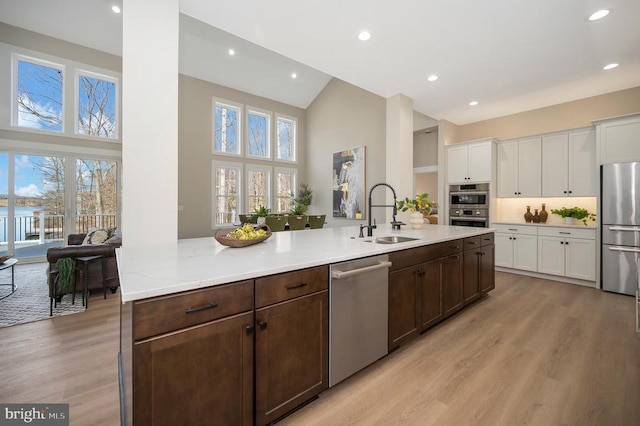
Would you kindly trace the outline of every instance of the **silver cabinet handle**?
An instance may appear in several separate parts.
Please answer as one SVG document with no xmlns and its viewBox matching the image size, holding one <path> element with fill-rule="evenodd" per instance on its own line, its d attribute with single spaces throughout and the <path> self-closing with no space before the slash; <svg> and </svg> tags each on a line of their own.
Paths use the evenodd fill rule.
<svg viewBox="0 0 640 426">
<path fill-rule="evenodd" d="M 332 270 L 332 278 L 342 279 L 357 275 L 374 270 L 388 268 L 392 266 L 392 262 L 388 261 L 380 262 L 376 265 L 369 266 L 353 270 L 348 271 Z"/>
<path fill-rule="evenodd" d="M 612 247 L 608 247 L 609 250 L 614 251 L 627 252 L 640 253 L 640 249 L 629 248 L 623 247 L 614 246 Z"/>
<path fill-rule="evenodd" d="M 619 231 L 636 232 L 640 232 L 640 227 L 628 227 L 614 226 L 610 226 L 608 229 L 612 231 Z"/>
</svg>

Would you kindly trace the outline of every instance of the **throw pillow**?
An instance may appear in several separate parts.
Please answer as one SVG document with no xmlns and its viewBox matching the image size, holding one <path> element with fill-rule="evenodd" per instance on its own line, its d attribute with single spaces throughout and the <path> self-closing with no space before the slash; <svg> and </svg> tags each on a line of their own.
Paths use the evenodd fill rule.
<svg viewBox="0 0 640 426">
<path fill-rule="evenodd" d="M 89 232 L 85 237 L 82 244 L 100 244 L 105 242 L 108 238 L 108 234 L 107 230 L 103 229 L 96 229 Z"/>
</svg>

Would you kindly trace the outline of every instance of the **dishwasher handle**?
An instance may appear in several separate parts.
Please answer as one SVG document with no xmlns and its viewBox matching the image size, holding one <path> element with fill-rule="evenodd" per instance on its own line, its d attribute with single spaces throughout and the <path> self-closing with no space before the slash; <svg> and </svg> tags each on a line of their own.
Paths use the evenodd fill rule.
<svg viewBox="0 0 640 426">
<path fill-rule="evenodd" d="M 378 263 L 378 264 L 357 269 L 348 271 L 341 271 L 336 269 L 332 270 L 332 278 L 339 279 L 349 278 L 350 277 L 375 270 L 388 268 L 392 266 L 392 262 L 388 261 L 382 261 Z"/>
</svg>

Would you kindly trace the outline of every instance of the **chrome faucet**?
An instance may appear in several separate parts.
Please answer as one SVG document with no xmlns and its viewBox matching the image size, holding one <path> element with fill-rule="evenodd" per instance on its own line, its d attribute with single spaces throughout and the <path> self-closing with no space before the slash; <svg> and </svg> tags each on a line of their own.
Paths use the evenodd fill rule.
<svg viewBox="0 0 640 426">
<path fill-rule="evenodd" d="M 368 223 L 366 227 L 367 229 L 367 236 L 369 237 L 373 236 L 373 229 L 377 228 L 375 221 L 375 218 L 372 225 L 372 207 L 393 207 L 393 221 L 391 222 L 393 229 L 400 229 L 400 225 L 405 223 L 396 221 L 397 207 L 396 201 L 397 201 L 396 193 L 393 187 L 386 183 L 378 183 L 371 187 L 368 198 Z M 374 189 L 379 186 L 385 186 L 392 190 L 393 196 L 393 205 L 372 205 L 372 193 Z M 364 226 L 361 224 L 361 231 Z"/>
</svg>

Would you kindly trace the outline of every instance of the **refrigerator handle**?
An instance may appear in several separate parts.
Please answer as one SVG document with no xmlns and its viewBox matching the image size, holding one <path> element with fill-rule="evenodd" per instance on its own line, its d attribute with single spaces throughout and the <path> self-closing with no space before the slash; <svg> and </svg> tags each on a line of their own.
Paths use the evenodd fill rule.
<svg viewBox="0 0 640 426">
<path fill-rule="evenodd" d="M 608 229 L 611 231 L 621 231 L 636 232 L 640 232 L 640 227 L 630 227 L 614 226 L 610 226 Z"/>
<path fill-rule="evenodd" d="M 640 249 L 631 248 L 614 246 L 609 246 L 608 249 L 612 251 L 629 252 L 636 253 L 640 253 Z"/>
</svg>

